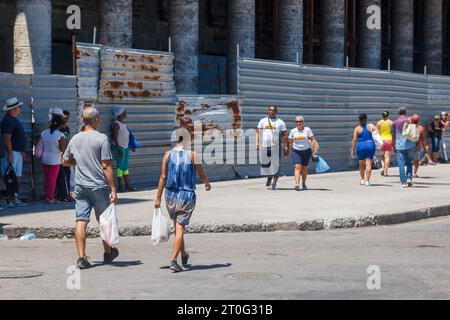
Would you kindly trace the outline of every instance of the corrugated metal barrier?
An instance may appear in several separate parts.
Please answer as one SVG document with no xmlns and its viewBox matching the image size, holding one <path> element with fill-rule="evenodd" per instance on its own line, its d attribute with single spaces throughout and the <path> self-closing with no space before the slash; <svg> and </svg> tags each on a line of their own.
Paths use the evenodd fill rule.
<svg viewBox="0 0 450 320">
<path fill-rule="evenodd" d="M 77 112 L 77 100 L 76 77 L 72 76 L 52 75 L 47 75 L 43 76 L 0 73 L 0 99 L 2 107 L 7 98 L 13 96 L 17 96 L 19 100 L 24 102 L 19 120 L 23 123 L 28 138 L 27 147 L 27 154 L 24 164 L 23 176 L 20 180 L 20 192 L 22 197 L 30 199 L 39 198 L 43 193 L 43 184 L 42 167 L 39 160 L 34 159 L 31 157 L 33 146 L 37 144 L 42 130 L 44 130 L 48 122 L 48 113 L 50 108 L 58 107 L 68 111 L 72 114 L 70 125 L 72 132 L 76 132 Z"/>
<path fill-rule="evenodd" d="M 147 187 L 156 185 L 159 179 L 161 168 L 161 163 L 165 150 L 169 147 L 171 134 L 175 126 L 175 116 L 176 100 L 173 67 L 174 57 L 172 53 L 164 52 L 112 48 L 87 44 L 77 44 L 79 51 L 77 66 L 84 66 L 77 70 L 78 82 L 78 89 L 88 87 L 84 94 L 79 92 L 79 107 L 95 105 L 101 113 L 101 126 L 100 131 L 112 137 L 113 112 L 114 108 L 120 106 L 125 108 L 128 116 L 127 121 L 128 126 L 143 147 L 130 155 L 130 179 L 133 184 Z M 96 83 L 97 96 L 88 93 L 94 92 L 93 87 Z"/>
<path fill-rule="evenodd" d="M 370 122 L 376 124 L 380 118 L 383 111 L 388 110 L 395 120 L 399 106 L 406 106 L 410 114 L 417 113 L 422 116 L 421 125 L 428 125 L 432 120 L 433 116 L 449 109 L 450 95 L 450 78 L 407 73 L 347 68 L 342 69 L 314 66 L 301 66 L 297 64 L 253 59 L 240 59 L 238 69 L 238 92 L 240 96 L 244 129 L 256 128 L 258 121 L 267 115 L 267 106 L 276 105 L 279 109 L 279 117 L 285 121 L 289 130 L 295 127 L 294 118 L 299 114 L 305 117 L 305 125 L 311 127 L 319 142 L 321 154 L 329 163 L 333 171 L 356 169 L 357 163 L 350 155 L 352 133 L 358 121 L 358 115 L 363 112 L 367 113 Z M 239 168 L 241 174 L 257 175 L 259 171 L 258 166 L 244 166 Z M 282 167 L 284 173 L 292 173 L 291 165 L 284 158 Z"/>
</svg>

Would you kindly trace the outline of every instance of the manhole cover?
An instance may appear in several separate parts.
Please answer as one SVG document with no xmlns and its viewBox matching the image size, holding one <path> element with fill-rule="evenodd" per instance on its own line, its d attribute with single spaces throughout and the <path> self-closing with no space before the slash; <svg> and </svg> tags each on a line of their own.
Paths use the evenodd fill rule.
<svg viewBox="0 0 450 320">
<path fill-rule="evenodd" d="M 234 273 L 228 274 L 225 276 L 227 279 L 238 280 L 242 281 L 243 280 L 259 281 L 262 280 L 273 280 L 280 279 L 282 275 L 272 273 L 268 273 L 260 272 L 262 273 L 256 272 L 246 272 L 242 273 Z"/>
<path fill-rule="evenodd" d="M 10 269 L 12 270 L 0 270 L 0 279 L 22 279 L 39 277 L 43 275 L 43 272 L 28 270 L 14 270 Z"/>
</svg>

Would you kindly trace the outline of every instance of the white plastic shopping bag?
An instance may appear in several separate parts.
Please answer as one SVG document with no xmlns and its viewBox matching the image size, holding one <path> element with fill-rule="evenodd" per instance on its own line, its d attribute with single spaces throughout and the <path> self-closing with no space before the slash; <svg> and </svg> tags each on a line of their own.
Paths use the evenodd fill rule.
<svg viewBox="0 0 450 320">
<path fill-rule="evenodd" d="M 116 213 L 116 208 L 114 204 L 111 204 L 100 216 L 99 220 L 100 230 L 101 239 L 107 243 L 111 247 L 119 242 L 119 238 L 118 221 Z"/>
<path fill-rule="evenodd" d="M 170 228 L 167 218 L 162 214 L 162 210 L 159 208 L 155 208 L 154 211 L 153 215 L 152 230 L 151 236 L 152 244 L 156 245 L 161 242 L 166 242 L 169 240 L 171 231 Z"/>
</svg>

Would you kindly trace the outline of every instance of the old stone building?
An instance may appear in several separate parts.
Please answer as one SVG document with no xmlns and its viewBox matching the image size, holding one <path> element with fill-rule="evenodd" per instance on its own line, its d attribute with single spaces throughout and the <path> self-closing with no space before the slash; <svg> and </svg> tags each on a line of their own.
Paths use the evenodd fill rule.
<svg viewBox="0 0 450 320">
<path fill-rule="evenodd" d="M 181 93 L 234 93 L 236 89 L 236 51 L 238 43 L 241 56 L 341 67 L 348 65 L 355 67 L 396 70 L 423 73 L 426 65 L 427 73 L 450 75 L 448 54 L 450 45 L 449 36 L 449 0 L 227 0 L 0 0 L 0 72 L 47 74 L 72 74 L 72 35 L 80 42 L 92 42 L 96 28 L 96 42 L 109 46 L 162 51 L 169 50 L 169 41 L 176 58 L 175 67 L 177 91 Z M 66 23 L 71 14 L 67 10 L 73 4 L 81 9 L 81 28 L 77 30 L 68 30 Z"/>
</svg>

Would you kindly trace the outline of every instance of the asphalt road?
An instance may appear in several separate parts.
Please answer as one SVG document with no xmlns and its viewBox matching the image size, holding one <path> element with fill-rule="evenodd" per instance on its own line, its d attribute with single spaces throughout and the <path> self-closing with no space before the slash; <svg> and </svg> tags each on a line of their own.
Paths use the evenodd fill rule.
<svg viewBox="0 0 450 320">
<path fill-rule="evenodd" d="M 119 247 L 121 254 L 116 263 L 110 267 L 98 263 L 95 268 L 82 271 L 79 279 L 70 267 L 76 260 L 75 245 L 73 240 L 0 241 L 0 299 L 215 299 L 450 299 L 450 218 L 439 218 L 404 225 L 331 231 L 217 234 L 190 234 L 186 239 L 192 265 L 185 272 L 174 274 L 168 269 L 172 242 L 152 247 L 149 237 L 122 238 Z M 103 256 L 98 238 L 88 241 L 88 253 L 95 263 Z"/>
</svg>

